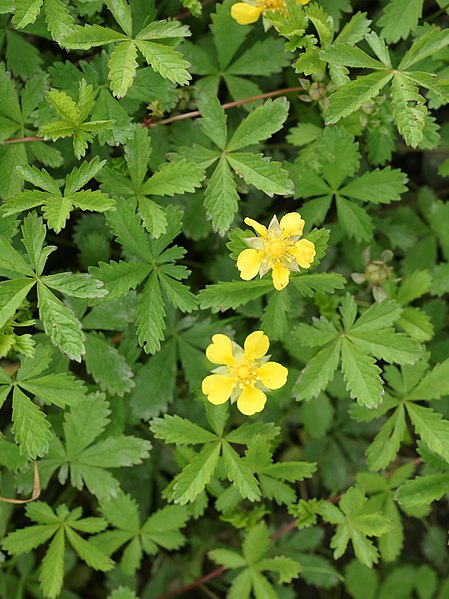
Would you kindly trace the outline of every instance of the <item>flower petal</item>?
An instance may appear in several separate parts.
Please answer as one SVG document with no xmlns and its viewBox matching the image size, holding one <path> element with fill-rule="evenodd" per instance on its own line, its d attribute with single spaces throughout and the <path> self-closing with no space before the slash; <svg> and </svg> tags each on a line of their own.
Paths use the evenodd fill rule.
<svg viewBox="0 0 449 599">
<path fill-rule="evenodd" d="M 265 393 L 259 389 L 251 386 L 246 386 L 242 392 L 237 401 L 237 406 L 240 412 L 244 414 L 249 416 L 262 411 L 267 401 L 267 397 Z"/>
<path fill-rule="evenodd" d="M 202 382 L 202 393 L 207 396 L 208 401 L 215 405 L 219 405 L 225 403 L 230 397 L 232 393 L 234 385 L 234 381 L 230 378 L 226 376 L 215 374 L 205 377 Z"/>
<path fill-rule="evenodd" d="M 206 356 L 209 360 L 211 362 L 215 364 L 224 364 L 229 365 L 234 362 L 233 353 L 233 347 L 232 340 L 228 336 L 221 334 L 215 334 L 212 338 L 212 344 L 209 345 L 206 350 Z"/>
<path fill-rule="evenodd" d="M 265 335 L 263 331 L 255 331 L 248 336 L 245 341 L 244 346 L 245 356 L 249 361 L 258 359 L 264 356 L 268 351 L 270 343 L 269 338 Z"/>
<path fill-rule="evenodd" d="M 265 226 L 259 223 L 253 219 L 246 217 L 244 220 L 245 224 L 246 224 L 251 227 L 262 237 L 267 238 L 267 230 Z M 237 5 L 233 5 L 233 7 Z"/>
<path fill-rule="evenodd" d="M 258 369 L 257 374 L 264 386 L 272 390 L 281 388 L 287 381 L 288 369 L 279 363 L 270 361 L 266 363 Z"/>
<path fill-rule="evenodd" d="M 244 2 L 238 2 L 231 6 L 231 15 L 240 25 L 244 25 L 253 23 L 257 21 L 263 11 L 262 7 L 253 6 Z"/>
<path fill-rule="evenodd" d="M 288 253 L 293 256 L 296 261 L 300 267 L 305 268 L 309 268 L 315 257 L 316 251 L 314 243 L 306 239 L 302 239 L 297 241 L 293 247 L 288 250 Z"/>
<path fill-rule="evenodd" d="M 274 286 L 276 290 L 280 291 L 284 289 L 287 285 L 289 281 L 290 272 L 288 268 L 283 264 L 279 261 L 275 263 L 272 273 L 272 277 Z M 288 252 L 291 253 L 291 250 Z"/>
<path fill-rule="evenodd" d="M 237 262 L 237 267 L 240 272 L 240 275 L 243 280 L 250 280 L 254 278 L 258 274 L 264 255 L 262 251 L 251 249 L 246 249 L 241 252 L 238 257 Z"/>
<path fill-rule="evenodd" d="M 305 222 L 297 212 L 293 212 L 287 214 L 281 218 L 280 227 L 282 231 L 282 235 L 284 239 L 286 239 L 292 236 L 301 236 L 304 228 Z"/>
</svg>

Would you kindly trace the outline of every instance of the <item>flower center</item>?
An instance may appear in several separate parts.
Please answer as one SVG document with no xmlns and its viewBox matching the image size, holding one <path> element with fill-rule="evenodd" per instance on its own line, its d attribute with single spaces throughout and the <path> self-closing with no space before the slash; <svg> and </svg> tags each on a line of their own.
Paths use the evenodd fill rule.
<svg viewBox="0 0 449 599">
<path fill-rule="evenodd" d="M 275 241 L 271 241 L 268 247 L 268 253 L 274 258 L 279 258 L 284 255 L 286 248 L 285 244 L 283 241 L 279 240 L 273 240 Z"/>
<path fill-rule="evenodd" d="M 253 385 L 256 379 L 257 362 L 251 362 L 243 361 L 243 362 L 236 364 L 230 373 L 236 384 L 241 388 L 242 388 L 248 385 Z"/>
<path fill-rule="evenodd" d="M 262 0 L 261 4 L 263 7 L 265 11 L 276 11 L 283 12 L 285 9 L 285 0 Z"/>
</svg>

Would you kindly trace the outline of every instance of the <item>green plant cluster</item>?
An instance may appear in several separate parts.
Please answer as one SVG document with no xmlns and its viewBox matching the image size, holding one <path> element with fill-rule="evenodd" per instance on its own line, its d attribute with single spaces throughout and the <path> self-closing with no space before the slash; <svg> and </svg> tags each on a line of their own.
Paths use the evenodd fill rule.
<svg viewBox="0 0 449 599">
<path fill-rule="evenodd" d="M 247 599 L 448 599 L 449 593 L 447 534 L 449 479 L 449 7 L 445 0 L 329 0 L 261 2 L 261 20 L 248 26 L 232 17 L 233 0 L 0 0 L 0 598 L 11 599 L 167 599 L 173 597 Z M 264 410 L 248 418 L 232 402 L 213 406 L 202 392 L 202 381 L 214 368 L 204 353 L 213 335 L 224 334 L 240 344 L 256 330 L 270 338 L 270 356 L 288 370 L 288 384 L 270 394 Z M 283 290 L 274 289 L 271 274 L 243 281 L 235 264 L 255 234 L 244 225 L 245 216 L 264 224 L 295 211 L 305 220 L 304 237 L 316 253 L 310 268 L 297 268 Z"/>
</svg>

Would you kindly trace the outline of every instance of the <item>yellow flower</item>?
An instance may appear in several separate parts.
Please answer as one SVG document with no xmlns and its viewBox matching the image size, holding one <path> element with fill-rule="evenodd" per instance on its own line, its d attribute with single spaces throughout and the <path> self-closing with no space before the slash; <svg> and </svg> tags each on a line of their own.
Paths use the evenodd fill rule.
<svg viewBox="0 0 449 599">
<path fill-rule="evenodd" d="M 245 218 L 244 222 L 255 230 L 259 236 L 245 239 L 250 248 L 242 251 L 238 257 L 237 264 L 242 279 L 251 280 L 259 274 L 261 278 L 271 269 L 274 287 L 279 291 L 285 288 L 288 284 L 291 271 L 298 271 L 300 267 L 306 269 L 310 267 L 316 254 L 314 242 L 304 239 L 299 239 L 302 234 L 304 222 L 299 213 L 287 213 L 279 222 L 275 215 L 267 228 L 251 218 Z"/>
<path fill-rule="evenodd" d="M 263 13 L 268 12 L 285 12 L 286 4 L 285 0 L 253 0 L 255 1 L 243 2 L 238 2 L 232 5 L 231 10 L 231 15 L 239 24 L 244 25 L 250 24 L 256 22 Z M 299 4 L 305 5 L 308 4 L 309 0 L 297 0 Z"/>
<path fill-rule="evenodd" d="M 270 356 L 266 355 L 269 348 L 269 338 L 261 331 L 255 331 L 246 338 L 243 349 L 224 334 L 217 334 L 212 337 L 212 343 L 206 348 L 206 355 L 210 362 L 221 366 L 212 371 L 214 374 L 207 376 L 202 383 L 202 390 L 212 404 L 219 405 L 231 399 L 231 403 L 237 401 L 237 407 L 244 415 L 252 415 L 263 410 L 267 399 L 265 391 L 281 388 L 287 381 L 288 370 L 280 364 L 269 360 Z"/>
</svg>

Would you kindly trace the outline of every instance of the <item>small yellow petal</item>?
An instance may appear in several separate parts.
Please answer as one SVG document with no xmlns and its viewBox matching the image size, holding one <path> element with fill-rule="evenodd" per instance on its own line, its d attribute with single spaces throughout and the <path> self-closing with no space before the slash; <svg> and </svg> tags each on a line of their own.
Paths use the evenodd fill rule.
<svg viewBox="0 0 449 599">
<path fill-rule="evenodd" d="M 248 336 L 245 341 L 244 345 L 245 355 L 248 360 L 255 360 L 260 358 L 264 356 L 268 351 L 270 343 L 268 338 L 263 331 L 255 331 Z"/>
<path fill-rule="evenodd" d="M 264 257 L 264 252 L 253 249 L 246 249 L 241 252 L 238 257 L 237 262 L 237 267 L 240 272 L 240 275 L 243 280 L 250 280 L 254 278 L 258 274 L 262 261 Z"/>
<path fill-rule="evenodd" d="M 266 227 L 253 219 L 246 217 L 244 220 L 245 224 L 246 224 L 251 227 L 262 237 L 267 238 L 268 233 Z"/>
<path fill-rule="evenodd" d="M 303 230 L 305 222 L 301 217 L 299 213 L 293 212 L 294 213 L 289 213 L 282 217 L 280 223 L 280 227 L 282 231 L 282 235 L 284 239 L 286 239 L 292 236 L 298 236 L 302 235 Z"/>
<path fill-rule="evenodd" d="M 237 406 L 240 412 L 244 414 L 249 416 L 262 411 L 265 405 L 267 398 L 264 392 L 259 389 L 255 387 L 247 386 L 242 392 L 237 401 Z"/>
<path fill-rule="evenodd" d="M 303 239 L 296 242 L 293 248 L 289 248 L 288 253 L 293 256 L 298 265 L 303 268 L 310 268 L 316 254 L 316 251 L 314 243 L 305 239 Z"/>
<path fill-rule="evenodd" d="M 225 403 L 230 397 L 233 391 L 234 383 L 232 379 L 222 375 L 214 374 L 206 377 L 202 382 L 202 393 L 207 396 L 208 401 L 215 405 L 219 405 Z"/>
<path fill-rule="evenodd" d="M 288 285 L 290 273 L 289 269 L 285 265 L 280 262 L 276 262 L 272 272 L 272 276 L 273 284 L 276 290 L 280 291 L 284 289 Z"/>
<path fill-rule="evenodd" d="M 272 361 L 266 363 L 258 369 L 257 374 L 264 386 L 270 389 L 278 389 L 285 385 L 287 381 L 288 372 L 287 368 L 276 362 L 270 362 Z"/>
<path fill-rule="evenodd" d="M 303 5 L 304 5 L 308 4 L 310 0 L 299 0 L 299 3 Z"/>
<path fill-rule="evenodd" d="M 245 25 L 253 23 L 257 21 L 263 11 L 262 7 L 253 6 L 244 2 L 238 2 L 231 7 L 231 15 L 233 19 L 237 21 L 240 25 Z"/>
<path fill-rule="evenodd" d="M 209 345 L 206 350 L 206 355 L 210 362 L 217 364 L 231 365 L 234 361 L 233 354 L 233 347 L 231 339 L 227 336 L 222 334 L 215 334 L 212 338 L 212 344 Z"/>
</svg>

